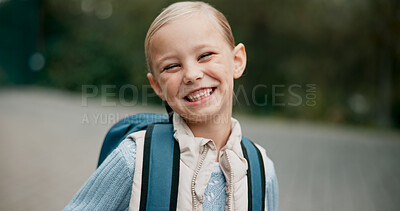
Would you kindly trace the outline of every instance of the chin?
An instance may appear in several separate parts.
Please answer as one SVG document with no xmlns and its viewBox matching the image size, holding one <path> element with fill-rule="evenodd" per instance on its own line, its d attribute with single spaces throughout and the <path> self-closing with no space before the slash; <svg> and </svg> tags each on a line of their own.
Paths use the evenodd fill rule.
<svg viewBox="0 0 400 211">
<path fill-rule="evenodd" d="M 203 123 L 212 121 L 216 121 L 216 123 L 227 118 L 230 120 L 231 114 L 231 110 L 230 112 L 228 108 L 232 106 L 233 105 L 225 105 L 227 104 L 221 102 L 221 100 L 222 99 L 215 101 L 215 99 L 198 106 L 189 106 L 188 107 L 186 103 L 181 103 L 178 105 L 171 108 L 175 111 L 183 118 L 187 121 L 195 123 Z"/>
</svg>

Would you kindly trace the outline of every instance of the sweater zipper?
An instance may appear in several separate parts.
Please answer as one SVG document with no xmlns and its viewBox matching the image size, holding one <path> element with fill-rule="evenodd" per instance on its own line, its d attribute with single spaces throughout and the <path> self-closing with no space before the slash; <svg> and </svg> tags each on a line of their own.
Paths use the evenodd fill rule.
<svg viewBox="0 0 400 211">
<path fill-rule="evenodd" d="M 207 153 L 209 149 L 205 146 L 204 145 L 203 153 L 202 151 L 201 157 L 198 163 L 193 176 L 191 183 L 191 188 L 192 196 L 193 206 L 194 210 L 198 211 L 198 202 L 197 204 L 195 189 L 196 179 L 202 166 L 205 159 Z"/>
<path fill-rule="evenodd" d="M 233 195 L 233 186 L 234 176 L 232 167 L 229 156 L 227 152 L 225 152 L 227 160 L 231 169 L 230 172 L 230 180 L 228 190 L 228 196 L 227 209 L 228 211 L 232 211 Z"/>
</svg>

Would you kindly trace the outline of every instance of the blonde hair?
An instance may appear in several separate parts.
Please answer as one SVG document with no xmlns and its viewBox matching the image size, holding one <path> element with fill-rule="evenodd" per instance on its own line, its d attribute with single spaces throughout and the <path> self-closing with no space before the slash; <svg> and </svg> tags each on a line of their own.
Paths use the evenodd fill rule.
<svg viewBox="0 0 400 211">
<path fill-rule="evenodd" d="M 152 23 L 146 35 L 145 42 L 145 53 L 147 64 L 148 69 L 150 73 L 153 73 L 151 66 L 151 62 L 150 48 L 151 40 L 153 36 L 161 27 L 170 22 L 181 17 L 189 15 L 196 13 L 205 13 L 214 20 L 215 20 L 222 30 L 223 35 L 229 45 L 234 49 L 235 43 L 231 28 L 225 16 L 219 11 L 207 3 L 197 1 L 191 2 L 186 1 L 184 2 L 179 2 L 172 4 L 163 10 L 155 19 Z"/>
</svg>

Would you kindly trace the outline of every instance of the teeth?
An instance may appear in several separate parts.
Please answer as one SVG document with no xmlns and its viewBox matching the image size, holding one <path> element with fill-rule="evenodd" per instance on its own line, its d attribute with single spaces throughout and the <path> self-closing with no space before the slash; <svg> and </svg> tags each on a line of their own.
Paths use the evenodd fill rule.
<svg viewBox="0 0 400 211">
<path fill-rule="evenodd" d="M 211 95 L 212 90 L 211 88 L 207 88 L 205 89 L 199 90 L 193 93 L 192 93 L 186 97 L 190 100 L 188 101 L 192 102 L 197 101 L 202 99 L 203 98 Z"/>
</svg>

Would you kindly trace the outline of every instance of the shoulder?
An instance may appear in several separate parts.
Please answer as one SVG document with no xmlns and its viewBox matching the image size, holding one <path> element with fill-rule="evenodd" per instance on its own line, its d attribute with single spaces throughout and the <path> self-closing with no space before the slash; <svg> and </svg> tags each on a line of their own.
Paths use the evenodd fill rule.
<svg viewBox="0 0 400 211">
<path fill-rule="evenodd" d="M 131 174 L 134 172 L 136 156 L 137 146 L 137 141 L 142 142 L 140 141 L 144 140 L 145 133 L 144 129 L 143 131 L 138 131 L 129 135 L 110 153 L 99 167 L 99 169 L 112 167 L 113 168 L 123 168 L 128 170 L 129 174 Z"/>
<path fill-rule="evenodd" d="M 278 197 L 279 193 L 278 182 L 277 178 L 274 164 L 272 160 L 268 157 L 265 149 L 259 145 L 255 144 L 256 146 L 259 150 L 260 151 L 263 158 L 265 170 L 266 190 L 266 198 L 267 202 L 268 210 L 278 210 Z"/>
<path fill-rule="evenodd" d="M 123 159 L 127 166 L 133 171 L 136 157 L 136 143 L 134 139 L 130 138 L 127 138 L 121 142 L 115 150 L 116 152 L 114 153 L 119 154 L 119 157 Z"/>
<path fill-rule="evenodd" d="M 129 139 L 135 142 L 136 145 L 139 144 L 143 143 L 145 138 L 146 132 L 146 130 L 143 130 L 139 131 L 129 134 L 126 139 Z"/>
<path fill-rule="evenodd" d="M 265 149 L 261 146 L 255 143 L 256 146 L 261 153 L 263 160 L 265 168 L 266 178 L 268 183 L 268 180 L 274 180 L 276 176 L 274 163 L 268 156 Z"/>
<path fill-rule="evenodd" d="M 134 172 L 136 156 L 136 144 L 134 140 L 130 138 L 126 138 L 108 155 L 102 163 L 97 169 L 97 171 L 104 172 L 114 172 L 114 173 L 123 171 L 130 175 Z"/>
<path fill-rule="evenodd" d="M 141 130 L 128 135 L 117 147 L 106 159 L 122 159 L 125 166 L 129 168 L 131 174 L 134 172 L 137 148 L 138 143 L 140 146 L 144 141 L 146 131 L 145 130 Z"/>
</svg>

